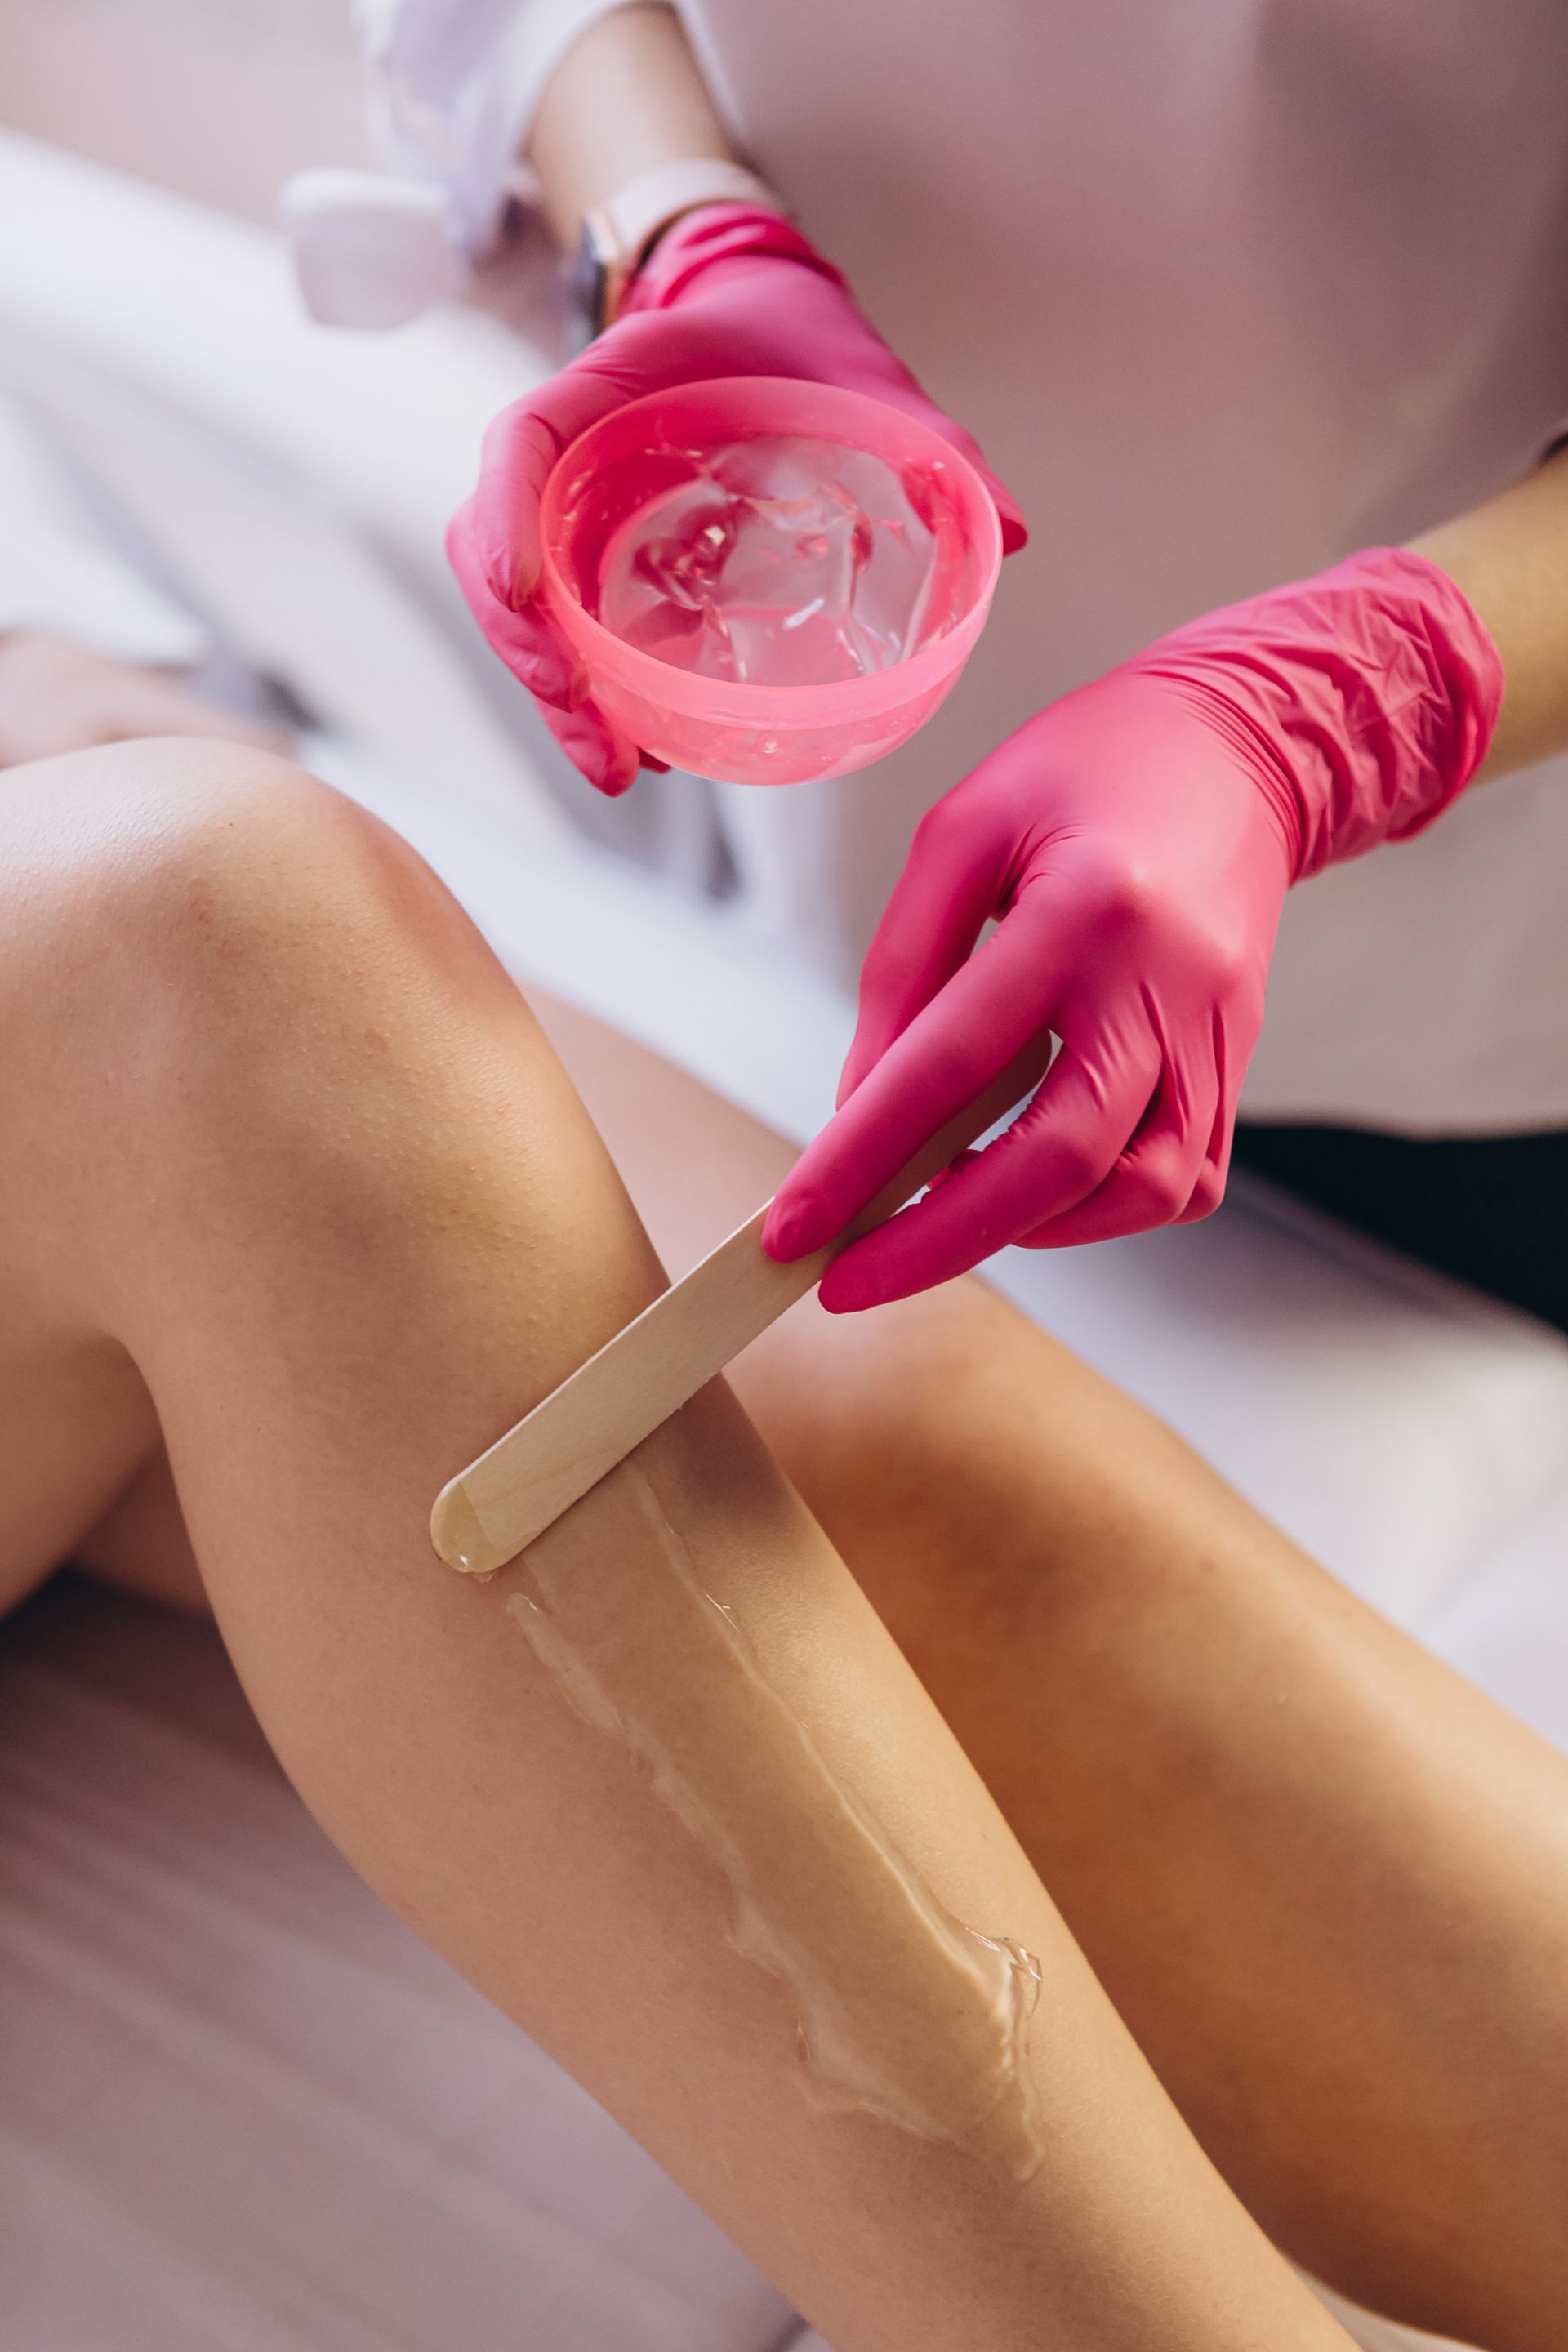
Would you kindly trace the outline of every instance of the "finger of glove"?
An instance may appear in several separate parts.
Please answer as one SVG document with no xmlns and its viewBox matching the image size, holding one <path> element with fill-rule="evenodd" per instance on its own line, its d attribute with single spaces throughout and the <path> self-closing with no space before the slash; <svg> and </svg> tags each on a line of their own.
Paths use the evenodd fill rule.
<svg viewBox="0 0 1568 2352">
<path fill-rule="evenodd" d="M 1018 909 L 946 984 L 889 1048 L 803 1154 L 782 1185 L 764 1225 L 762 1242 L 769 1254 L 786 1261 L 832 1240 L 933 1134 L 978 1097 L 1037 1032 L 1049 1025 L 1064 964 L 1059 943 L 1047 944 L 1038 920 Z"/>
<path fill-rule="evenodd" d="M 1191 1196 L 1175 1223 L 1197 1222 L 1215 1212 L 1224 1196 L 1232 1153 L 1239 1089 L 1259 1028 L 1258 1012 L 1249 1003 L 1239 1018 L 1224 1005 L 1215 1011 L 1213 1026 L 1217 1096 L 1207 1150 Z"/>
<path fill-rule="evenodd" d="M 610 798 L 622 796 L 635 781 L 643 762 L 638 748 L 611 724 L 591 700 L 568 712 L 542 700 L 537 706 L 550 731 L 564 753 L 593 787 Z"/>
<path fill-rule="evenodd" d="M 987 845 L 968 838 L 957 847 L 951 817 L 919 831 L 862 965 L 857 1028 L 840 1077 L 837 1101 L 841 1107 L 912 1022 L 968 962 L 986 919 L 995 912 L 1002 886 L 1002 862 Z"/>
<path fill-rule="evenodd" d="M 1129 1146 L 1097 1189 L 1073 1207 L 1019 1236 L 1020 1245 L 1031 1248 L 1066 1247 L 1131 1235 L 1183 1220 L 1202 1177 L 1218 1084 L 1205 1088 L 1209 1099 L 1191 1117 L 1184 1116 L 1180 1097 L 1184 1091 L 1168 1071 Z"/>
<path fill-rule="evenodd" d="M 500 412 L 489 427 L 482 445 L 479 477 L 473 499 L 473 537 L 478 557 L 495 598 L 512 608 L 527 602 L 536 590 L 542 565 L 540 503 L 547 479 L 563 450 L 584 431 L 634 396 L 627 385 L 612 373 L 579 365 L 563 369 L 535 394 Z"/>
<path fill-rule="evenodd" d="M 542 701 L 570 709 L 581 703 L 586 692 L 586 675 L 552 630 L 541 607 L 536 603 L 516 610 L 495 595 L 483 565 L 473 527 L 472 499 L 454 517 L 447 536 L 447 557 L 460 588 L 488 643 L 508 668 Z"/>
<path fill-rule="evenodd" d="M 1223 1149 L 1217 1157 L 1212 1151 L 1204 1159 L 1185 1204 L 1171 1222 L 1180 1224 L 1202 1221 L 1216 1210 L 1224 1198 L 1227 1180 L 1230 1157 L 1230 1139 L 1227 1131 Z"/>
<path fill-rule="evenodd" d="M 984 484 L 996 509 L 1001 530 L 1002 551 L 1005 558 L 1021 551 L 1027 544 L 1028 531 L 1022 512 L 1009 490 L 985 459 L 976 440 L 962 426 L 927 401 L 927 419 L 969 461 Z"/>
<path fill-rule="evenodd" d="M 1152 1061 L 1117 1059 L 1106 1070 L 1080 1061 L 1065 1047 L 1029 1106 L 1001 1137 L 961 1165 L 951 1178 L 835 1258 L 821 1284 L 820 1301 L 829 1312 L 849 1312 L 913 1294 L 963 1274 L 1040 1224 L 1044 1216 L 1061 1215 L 1098 1189 L 1138 1126 L 1159 1075 Z"/>
<path fill-rule="evenodd" d="M 1173 1222 L 1178 1224 L 1199 1222 L 1215 1213 L 1223 1200 L 1227 1178 L 1227 1165 L 1216 1166 L 1213 1161 L 1205 1161 L 1185 1206 Z"/>
<path fill-rule="evenodd" d="M 931 425 L 969 461 L 986 487 L 998 514 L 1004 558 L 1019 551 L 1027 544 L 1028 531 L 1022 512 L 1009 490 L 985 460 L 977 443 L 966 430 L 932 404 L 916 385 L 917 399 L 900 404 Z"/>
<path fill-rule="evenodd" d="M 912 373 L 867 325 L 866 333 L 875 345 L 878 363 L 864 373 L 874 379 L 864 387 L 933 428 L 965 457 L 983 479 L 996 509 L 1001 528 L 1003 556 L 1017 552 L 1027 543 L 1028 532 L 1021 510 L 1011 493 L 988 464 L 974 436 L 931 401 Z"/>
<path fill-rule="evenodd" d="M 494 598 L 482 571 L 465 508 L 448 530 L 448 553 L 461 587 L 490 646 L 535 697 L 551 733 L 588 782 L 612 798 L 627 791 L 642 764 L 665 773 L 668 764 L 640 752 L 588 698 L 586 673 L 554 634 L 537 603 L 516 612 Z"/>
<path fill-rule="evenodd" d="M 1006 487 L 981 455 L 977 445 L 965 434 L 962 439 L 969 445 L 964 451 L 985 484 L 997 510 L 1001 529 L 1002 551 L 1004 559 L 1022 551 L 1028 541 L 1028 529 L 1018 505 Z"/>
</svg>

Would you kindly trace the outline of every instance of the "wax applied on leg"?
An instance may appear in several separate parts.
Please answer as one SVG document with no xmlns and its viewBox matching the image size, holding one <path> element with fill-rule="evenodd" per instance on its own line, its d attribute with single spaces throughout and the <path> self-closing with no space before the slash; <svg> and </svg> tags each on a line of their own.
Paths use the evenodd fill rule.
<svg viewBox="0 0 1568 2352">
<path fill-rule="evenodd" d="M 1027 2179 L 1044 2155 L 1026 2042 L 1040 1980 L 1037 1962 L 1010 1939 L 979 1934 L 954 1918 L 827 1763 L 810 1732 L 768 1681 L 733 1611 L 711 1592 L 642 1468 L 628 1460 L 574 1508 L 570 1539 L 558 1520 L 522 1558 L 529 1585 L 507 1603 L 541 1661 L 584 1718 L 630 1748 L 658 1793 L 729 1881 L 734 1948 L 783 1982 L 796 2010 L 804 2091 L 824 2108 L 873 2115 L 928 2140 L 965 2146 L 1007 2178 Z M 592 1573 L 584 1570 L 582 1513 L 605 1531 Z"/>
</svg>

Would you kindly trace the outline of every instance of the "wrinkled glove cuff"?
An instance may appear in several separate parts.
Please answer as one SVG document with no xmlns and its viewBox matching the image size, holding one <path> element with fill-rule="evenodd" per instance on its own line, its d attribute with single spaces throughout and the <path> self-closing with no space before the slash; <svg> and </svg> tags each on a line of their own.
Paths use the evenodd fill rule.
<svg viewBox="0 0 1568 2352">
<path fill-rule="evenodd" d="M 1411 551 L 1373 547 L 1310 579 L 1207 614 L 1150 646 L 1126 667 L 1184 686 L 1203 702 L 1206 715 L 1247 753 L 1284 827 L 1295 880 L 1425 829 L 1466 789 L 1484 761 L 1502 701 L 1505 677 L 1496 646 L 1464 593 L 1441 568 Z"/>
</svg>

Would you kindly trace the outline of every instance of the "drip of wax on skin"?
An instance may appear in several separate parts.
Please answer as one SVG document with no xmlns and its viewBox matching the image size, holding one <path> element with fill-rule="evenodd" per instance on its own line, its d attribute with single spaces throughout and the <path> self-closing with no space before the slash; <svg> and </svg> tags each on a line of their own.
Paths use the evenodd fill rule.
<svg viewBox="0 0 1568 2352">
<path fill-rule="evenodd" d="M 1043 2158 L 1040 2120 L 1027 2059 L 1027 2029 L 1041 1985 L 1038 1961 L 1008 1937 L 982 1935 L 954 1918 L 826 1761 L 812 1735 L 767 1680 L 732 1611 L 710 1596 L 642 1469 L 627 1460 L 574 1507 L 571 1541 L 548 1529 L 521 1559 L 530 1583 L 506 1604 L 540 1660 L 581 1717 L 633 1752 L 658 1794 L 729 1883 L 734 1949 L 782 1982 L 796 2011 L 803 2090 L 821 2108 L 875 2116 L 925 2140 L 960 2145 L 1016 2181 L 1029 2179 Z M 583 1568 L 584 1516 L 601 1531 L 592 1574 Z"/>
</svg>

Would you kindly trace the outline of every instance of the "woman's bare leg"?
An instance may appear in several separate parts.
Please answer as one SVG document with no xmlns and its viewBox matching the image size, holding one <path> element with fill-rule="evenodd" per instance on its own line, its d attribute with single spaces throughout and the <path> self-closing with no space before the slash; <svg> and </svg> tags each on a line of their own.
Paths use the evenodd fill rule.
<svg viewBox="0 0 1568 2352">
<path fill-rule="evenodd" d="M 518 994 L 444 892 L 399 844 L 321 788 L 252 754 L 162 741 L 16 772 L 0 796 L 0 1325 L 12 1407 L 48 1395 L 7 1460 L 5 1573 L 18 1586 L 88 1529 L 139 1449 L 162 1432 L 208 1595 L 263 1725 L 307 1801 L 350 1859 L 449 1958 L 617 2112 L 846 2352 L 1007 2352 L 1007 2347 L 1325 2347 L 1341 2342 L 1213 2172 L 1158 2088 L 964 1759 L 859 1592 L 717 1383 L 638 1454 L 640 1478 L 609 1481 L 513 1570 L 480 1587 L 439 1568 L 425 1536 L 431 1495 L 449 1473 L 650 1294 L 658 1271 L 609 1161 Z M 869 1902 L 874 1858 L 823 1772 L 854 1790 L 956 1916 L 1037 1952 L 1045 1982 L 1028 2056 L 1044 2122 L 1037 2170 L 929 2140 L 864 2113 L 822 2114 L 802 2096 L 791 1999 L 727 1941 L 724 1880 L 615 1741 L 580 1720 L 507 1610 L 536 1578 L 574 1640 L 617 1650 L 638 1706 L 679 1687 L 691 1706 L 673 1729 L 688 1780 L 722 1801 L 769 1894 L 816 1950 L 831 1900 L 879 1927 L 847 1954 L 876 1969 L 875 2062 L 958 2098 L 973 2003 L 939 1968 L 918 1907 Z M 778 1713 L 696 1638 L 670 1548 L 734 1611 L 764 1675 L 816 1741 L 790 1762 Z M 765 1739 L 782 1762 L 773 1777 L 747 1771 Z M 778 1874 L 785 1835 L 802 1870 Z"/>
<path fill-rule="evenodd" d="M 1378 2307 L 1492 2344 L 1555 2344 L 1563 2283 L 1563 1761 L 1325 1578 L 1149 1418 L 973 1283 L 867 1318 L 837 1321 L 804 1307 L 736 1368 L 743 1397 L 963 1739 L 1199 2136 L 1277 2237 L 1313 2268 Z M 546 1001 L 545 1022 L 616 1153 L 668 1263 L 686 1263 L 776 1181 L 788 1149 L 641 1048 Z M 201 1589 L 162 1461 L 151 1463 L 86 1549 L 108 1573 L 159 1597 L 200 1604 Z"/>
<path fill-rule="evenodd" d="M 1568 1762 L 1340 1587 L 1249 1508 L 1173 1435 L 979 1285 L 969 1281 L 862 1318 L 833 1318 L 805 1301 L 732 1369 L 737 1391 L 962 1739 L 1129 2023 L 1210 2153 L 1274 2236 L 1318 2273 L 1371 2305 L 1470 2341 L 1542 2352 L 1568 2332 Z M 542 1013 L 671 1270 L 677 1272 L 768 1194 L 792 1157 L 788 1148 L 679 1073 L 583 1015 L 543 1003 Z"/>
</svg>

